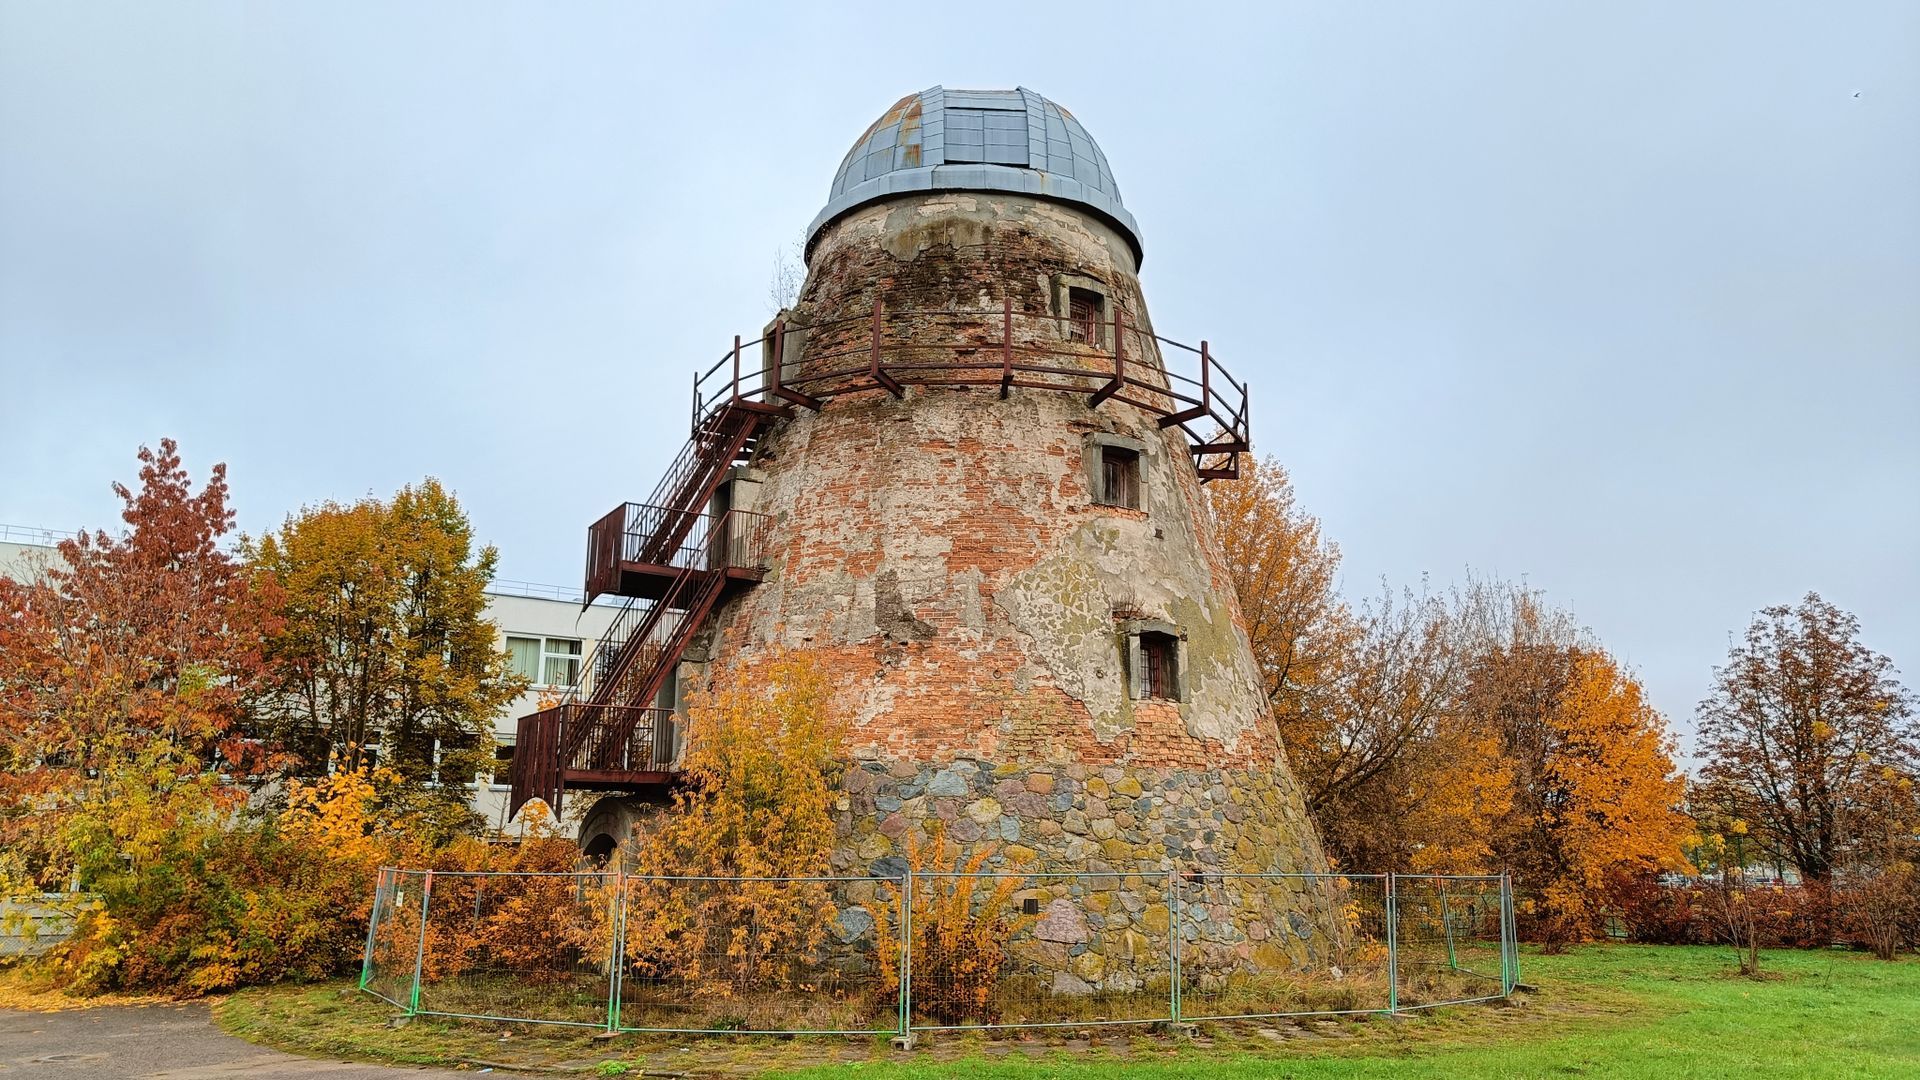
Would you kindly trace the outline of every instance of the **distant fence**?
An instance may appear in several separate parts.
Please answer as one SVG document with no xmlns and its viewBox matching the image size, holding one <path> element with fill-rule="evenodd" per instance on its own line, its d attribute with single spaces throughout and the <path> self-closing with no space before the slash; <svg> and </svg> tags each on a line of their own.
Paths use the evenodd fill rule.
<svg viewBox="0 0 1920 1080">
<path fill-rule="evenodd" d="M 625 1032 L 902 1035 L 911 1031 L 1155 1023 L 1394 1012 L 1501 998 L 1511 993 L 1519 978 L 1512 888 L 1505 876 L 1250 874 L 1149 871 L 910 874 L 900 877 L 718 878 L 583 874 L 485 874 L 385 869 L 377 884 L 359 986 L 410 1014 L 563 1025 Z"/>
<path fill-rule="evenodd" d="M 37 893 L 0 898 L 0 958 L 35 956 L 46 952 L 69 938 L 74 930 L 79 912 L 96 901 L 93 893 Z"/>
</svg>

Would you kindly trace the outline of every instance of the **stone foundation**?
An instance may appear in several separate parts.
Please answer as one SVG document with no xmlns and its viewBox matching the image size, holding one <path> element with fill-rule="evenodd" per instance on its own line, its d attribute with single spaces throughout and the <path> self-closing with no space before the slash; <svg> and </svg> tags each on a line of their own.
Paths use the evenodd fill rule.
<svg viewBox="0 0 1920 1080">
<path fill-rule="evenodd" d="M 1037 908 L 1016 933 L 1009 954 L 1028 974 L 1047 976 L 1054 992 L 1139 989 L 1170 970 L 1170 929 L 1179 911 L 1187 969 L 1316 969 L 1333 962 L 1340 934 L 1337 892 L 1327 878 L 1218 878 L 1222 874 L 1318 874 L 1325 870 L 1285 773 L 1243 769 L 1161 770 L 1113 766 L 1000 764 L 964 758 L 942 764 L 862 762 L 847 773 L 837 811 L 841 844 L 834 856 L 833 873 L 896 879 L 907 873 L 911 836 L 925 837 L 937 824 L 958 847 L 963 861 L 988 845 L 983 871 L 1031 874 L 1013 898 Z M 835 932 L 842 941 L 857 941 L 872 924 L 862 905 L 886 887 L 861 881 L 849 886 Z M 990 892 L 992 881 L 981 881 L 975 892 Z M 922 867 L 950 873 L 962 866 Z"/>
</svg>

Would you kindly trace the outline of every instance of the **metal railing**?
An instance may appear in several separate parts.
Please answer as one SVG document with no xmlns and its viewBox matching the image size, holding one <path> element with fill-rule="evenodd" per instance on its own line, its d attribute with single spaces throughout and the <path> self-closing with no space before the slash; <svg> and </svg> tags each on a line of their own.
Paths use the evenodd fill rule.
<svg viewBox="0 0 1920 1080">
<path fill-rule="evenodd" d="M 1250 449 L 1249 389 L 1215 359 L 1206 340 L 1195 347 L 1156 335 L 1116 305 L 1110 321 L 1093 325 L 1048 313 L 1017 310 L 1009 297 L 996 310 L 894 310 L 877 299 L 871 312 L 800 326 L 777 321 L 767 334 L 749 342 L 736 337 L 732 347 L 694 379 L 692 425 L 696 434 L 730 404 L 746 401 L 764 405 L 817 407 L 829 397 L 880 389 L 899 397 L 906 385 L 992 387 L 1005 396 L 1015 388 L 1083 393 L 1096 405 L 1110 399 L 1133 405 L 1158 417 L 1161 428 L 1179 427 L 1187 437 L 1203 480 L 1237 476 L 1238 455 Z"/>
<path fill-rule="evenodd" d="M 53 547 L 61 541 L 76 538 L 79 534 L 74 532 L 0 523 L 0 541 L 28 546 L 38 546 Z"/>
<path fill-rule="evenodd" d="M 1496 999 L 1511 994 L 1519 981 L 1511 882 L 1503 876 L 1198 873 L 1157 868 L 1095 872 L 904 873 L 898 877 L 754 877 L 461 873 L 383 869 L 376 890 L 359 986 L 409 1014 L 568 1025 L 614 1032 L 904 1035 L 914 1031 L 1114 1025 L 1393 1013 Z"/>
<path fill-rule="evenodd" d="M 766 515 L 732 509 L 720 516 L 670 507 L 629 502 L 614 509 L 590 526 L 588 544 L 587 593 L 597 594 L 615 591 L 623 563 L 682 569 L 731 569 L 763 574 L 769 566 L 770 519 Z"/>
</svg>

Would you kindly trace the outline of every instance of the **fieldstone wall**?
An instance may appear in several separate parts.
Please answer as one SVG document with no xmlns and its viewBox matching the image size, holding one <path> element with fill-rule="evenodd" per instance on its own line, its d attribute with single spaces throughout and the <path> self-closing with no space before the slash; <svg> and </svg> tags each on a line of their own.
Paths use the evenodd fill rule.
<svg viewBox="0 0 1920 1080">
<path fill-rule="evenodd" d="M 1339 940 L 1338 898 L 1326 879 L 1220 880 L 1219 874 L 1316 874 L 1325 868 L 1286 776 L 1258 770 L 1138 770 L 1071 763 L 1039 766 L 960 759 L 944 764 L 865 761 L 847 773 L 837 810 L 841 841 L 833 873 L 897 879 L 907 872 L 911 836 L 923 840 L 936 827 L 968 853 L 990 844 L 983 871 L 1031 873 L 1013 899 L 1035 901 L 1039 910 L 1015 941 L 1014 958 L 1056 975 L 1055 991 L 1136 990 L 1167 969 L 1170 927 L 1177 921 L 1184 928 L 1183 961 L 1190 968 L 1258 966 L 1264 969 L 1325 967 Z M 862 904 L 874 896 L 874 884 L 855 884 L 835 930 L 846 941 L 872 926 Z"/>
</svg>

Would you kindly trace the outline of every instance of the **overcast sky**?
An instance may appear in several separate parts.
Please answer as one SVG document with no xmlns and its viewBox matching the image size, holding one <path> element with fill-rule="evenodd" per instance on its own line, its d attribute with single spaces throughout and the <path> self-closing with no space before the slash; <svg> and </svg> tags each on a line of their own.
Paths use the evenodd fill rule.
<svg viewBox="0 0 1920 1080">
<path fill-rule="evenodd" d="M 1301 498 L 1345 549 L 1347 590 L 1494 573 L 1545 588 L 1638 670 L 1682 732 L 1729 637 L 1758 608 L 1816 590 L 1862 617 L 1868 643 L 1920 671 L 1920 4 L 1292 4 L 1261 3 L 1209 16 L 1202 5 L 907 5 L 779 10 L 690 4 L 0 3 L 0 522 L 65 529 L 115 523 L 109 480 L 132 477 L 137 445 L 176 436 L 195 474 L 227 461 L 243 526 L 258 533 L 304 503 L 382 493 L 431 473 L 455 488 L 510 578 L 577 585 L 587 524 L 619 501 L 643 497 L 686 436 L 689 372 L 765 321 L 771 263 L 823 204 L 834 167 L 870 121 L 904 93 L 930 86 L 1031 87 L 1070 108 L 1102 145 L 1146 240 L 1145 288 L 1157 329 L 1183 341 L 1202 338 L 1255 389 L 1255 445 L 1291 469 Z"/>
</svg>

